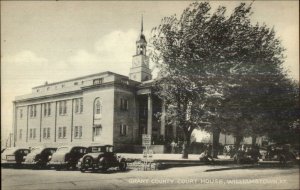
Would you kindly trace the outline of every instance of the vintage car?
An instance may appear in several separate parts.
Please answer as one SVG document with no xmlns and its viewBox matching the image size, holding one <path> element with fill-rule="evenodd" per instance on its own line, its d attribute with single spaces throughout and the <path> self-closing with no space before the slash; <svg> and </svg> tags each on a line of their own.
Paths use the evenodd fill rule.
<svg viewBox="0 0 300 190">
<path fill-rule="evenodd" d="M 25 158 L 26 155 L 30 153 L 30 150 L 28 148 L 12 147 L 11 148 L 7 148 L 1 155 L 1 165 L 4 166 L 9 166 L 9 165 L 13 166 L 17 166 L 17 167 L 21 166 L 22 162 L 24 162 Z"/>
<path fill-rule="evenodd" d="M 70 169 L 75 169 L 79 159 L 86 153 L 87 148 L 82 146 L 62 146 L 57 149 L 57 150 L 52 156 L 48 166 L 56 168 L 58 170 L 63 168 Z"/>
<path fill-rule="evenodd" d="M 82 172 L 89 170 L 95 171 L 99 170 L 106 171 L 108 168 L 113 167 L 118 167 L 122 171 L 126 170 L 127 164 L 125 158 L 116 155 L 113 150 L 113 146 L 109 145 L 106 145 L 102 146 L 92 146 L 88 147 L 88 153 L 82 157 L 79 161 L 77 166 L 81 171 Z"/>
<path fill-rule="evenodd" d="M 265 156 L 264 157 L 263 161 L 273 161 L 278 162 L 282 164 L 285 164 L 289 162 L 294 162 L 296 161 L 296 157 L 295 153 L 291 150 L 291 146 L 287 144 L 272 144 L 267 147 L 267 152 Z"/>
<path fill-rule="evenodd" d="M 236 152 L 233 157 L 235 163 L 242 164 L 253 164 L 258 162 L 262 155 L 261 156 L 260 150 L 258 146 L 244 145 L 242 145 Z"/>
<path fill-rule="evenodd" d="M 50 147 L 36 147 L 31 150 L 31 151 L 25 158 L 24 164 L 28 166 L 32 166 L 35 168 L 45 168 L 50 160 L 52 156 L 52 155 L 56 150 L 58 148 Z"/>
</svg>

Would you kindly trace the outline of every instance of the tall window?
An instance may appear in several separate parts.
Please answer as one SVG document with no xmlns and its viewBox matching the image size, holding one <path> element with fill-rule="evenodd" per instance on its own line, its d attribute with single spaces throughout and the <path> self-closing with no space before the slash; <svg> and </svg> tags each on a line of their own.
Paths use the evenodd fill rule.
<svg viewBox="0 0 300 190">
<path fill-rule="evenodd" d="M 37 112 L 36 107 L 36 105 L 33 105 L 29 106 L 30 113 L 30 117 L 36 117 Z"/>
<path fill-rule="evenodd" d="M 100 98 L 96 98 L 94 104 L 94 113 L 95 119 L 100 119 L 102 116 L 102 102 Z"/>
<path fill-rule="evenodd" d="M 96 105 L 96 114 L 101 114 L 101 105 L 100 100 L 97 100 Z"/>
<path fill-rule="evenodd" d="M 62 127 L 59 127 L 58 130 L 58 138 L 62 138 Z"/>
<path fill-rule="evenodd" d="M 66 138 L 66 127 L 59 127 L 58 130 L 58 138 Z"/>
<path fill-rule="evenodd" d="M 102 132 L 102 126 L 101 125 L 99 126 L 94 127 L 94 136 L 100 136 Z"/>
<path fill-rule="evenodd" d="M 75 113 L 82 113 L 83 111 L 83 98 L 79 98 L 75 99 Z"/>
<path fill-rule="evenodd" d="M 124 136 L 127 135 L 127 125 L 121 124 L 120 127 L 120 135 Z"/>
<path fill-rule="evenodd" d="M 67 137 L 66 136 L 66 127 L 63 127 L 63 138 Z"/>
<path fill-rule="evenodd" d="M 36 137 L 36 129 L 34 127 L 33 132 L 33 139 L 37 138 Z"/>
<path fill-rule="evenodd" d="M 47 103 L 43 104 L 44 108 L 44 116 L 47 116 Z"/>
<path fill-rule="evenodd" d="M 33 105 L 33 117 L 36 117 L 37 113 L 37 105 Z"/>
<path fill-rule="evenodd" d="M 51 114 L 51 103 L 45 103 L 44 106 L 44 116 L 50 116 Z"/>
<path fill-rule="evenodd" d="M 82 136 L 82 126 L 75 126 L 74 133 L 74 137 L 77 138 L 81 138 Z"/>
<path fill-rule="evenodd" d="M 43 138 L 45 139 L 50 138 L 50 128 L 43 128 Z"/>
<path fill-rule="evenodd" d="M 67 112 L 67 102 L 65 99 L 64 101 L 60 101 L 59 104 L 59 114 L 61 115 L 65 115 Z"/>
<path fill-rule="evenodd" d="M 80 98 L 80 113 L 84 112 L 83 111 L 83 98 Z"/>
<path fill-rule="evenodd" d="M 43 128 L 43 138 L 46 138 L 47 137 L 47 133 L 46 135 L 47 132 L 46 129 L 47 131 L 47 128 Z"/>
<path fill-rule="evenodd" d="M 35 139 L 36 137 L 36 129 L 35 128 L 31 128 L 30 130 L 30 134 L 29 138 L 31 139 Z"/>
<path fill-rule="evenodd" d="M 50 128 L 47 128 L 47 138 L 50 138 Z"/>
<path fill-rule="evenodd" d="M 75 99 L 75 113 L 78 113 L 79 111 L 79 99 Z"/>
<path fill-rule="evenodd" d="M 30 133 L 29 138 L 32 139 L 33 137 L 33 129 L 30 129 Z"/>
<path fill-rule="evenodd" d="M 126 99 L 121 98 L 120 101 L 121 99 L 120 104 L 120 106 L 121 110 L 125 110 L 124 111 L 128 110 L 128 100 Z"/>
<path fill-rule="evenodd" d="M 48 104 L 48 116 L 52 115 L 51 114 L 51 103 L 50 102 L 46 104 Z"/>
</svg>

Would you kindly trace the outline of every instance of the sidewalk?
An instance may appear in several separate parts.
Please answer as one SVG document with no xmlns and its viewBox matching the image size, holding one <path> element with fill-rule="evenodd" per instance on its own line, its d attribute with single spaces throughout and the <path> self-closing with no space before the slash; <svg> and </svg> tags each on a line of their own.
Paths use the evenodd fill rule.
<svg viewBox="0 0 300 190">
<path fill-rule="evenodd" d="M 215 159 L 213 163 L 209 163 L 198 160 L 200 155 L 196 154 L 190 154 L 188 155 L 188 159 L 184 159 L 182 158 L 182 154 L 153 154 L 151 160 L 150 158 L 150 162 L 155 164 L 156 165 L 158 169 L 162 169 L 174 167 L 195 166 L 212 164 L 215 165 L 224 165 L 233 164 L 233 159 L 232 159 L 228 156 L 224 156 L 222 155 L 218 156 L 218 159 Z M 138 162 L 144 161 L 143 154 L 118 153 L 120 154 L 117 155 L 120 155 L 128 160 L 129 163 Z"/>
<path fill-rule="evenodd" d="M 165 160 L 182 161 L 199 161 L 199 154 L 190 154 L 188 155 L 188 159 L 184 159 L 182 158 L 182 154 L 153 154 L 152 157 L 153 160 L 157 160 L 157 161 L 161 160 Z M 143 154 L 124 153 L 118 153 L 118 155 L 120 155 L 127 159 L 139 160 L 143 159 Z M 219 155 L 218 154 L 218 159 L 215 160 L 232 160 L 229 156 Z"/>
</svg>

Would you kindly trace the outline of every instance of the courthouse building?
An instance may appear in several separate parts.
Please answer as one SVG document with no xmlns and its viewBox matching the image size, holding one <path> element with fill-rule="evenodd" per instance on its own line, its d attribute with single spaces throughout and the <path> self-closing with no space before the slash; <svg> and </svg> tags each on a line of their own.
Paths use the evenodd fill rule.
<svg viewBox="0 0 300 190">
<path fill-rule="evenodd" d="M 171 138 L 176 138 L 176 127 L 173 126 L 165 127 L 164 117 L 160 123 L 155 117 L 155 113 L 164 111 L 162 108 L 162 103 L 158 98 L 154 96 L 151 89 L 152 79 L 151 69 L 149 67 L 149 58 L 147 55 L 147 42 L 143 32 L 143 27 L 136 43 L 136 51 L 132 58 L 132 65 L 130 69 L 129 77 L 114 73 L 109 71 L 71 79 L 53 83 L 45 83 L 44 85 L 33 87 L 31 94 L 16 97 L 13 103 L 14 112 L 13 125 L 15 146 L 26 146 L 30 147 L 43 145 L 50 146 L 57 146 L 71 144 L 75 145 L 108 144 L 112 144 L 119 148 L 141 144 L 141 138 L 142 134 L 151 134 L 153 140 L 166 137 Z"/>
<path fill-rule="evenodd" d="M 124 151 L 134 151 L 133 147 L 141 145 L 142 138 L 142 134 L 148 134 L 152 136 L 152 143 L 157 145 L 156 152 L 164 152 L 163 144 L 165 140 L 183 140 L 183 134 L 179 127 L 172 125 L 166 125 L 165 118 L 165 109 L 162 101 L 153 94 L 152 85 L 152 75 L 147 54 L 147 42 L 143 32 L 143 25 L 136 44 L 136 51 L 132 58 L 132 67 L 131 65 L 129 76 L 125 76 L 108 71 L 57 82 L 34 87 L 31 94 L 16 97 L 13 103 L 13 124 L 14 146 L 24 146 L 31 147 L 44 145 L 49 146 L 74 145 L 110 144 L 114 145 L 117 150 Z M 231 136 L 227 136 L 221 133 L 220 139 L 220 143 L 225 144 L 233 144 L 235 139 Z M 159 120 L 156 116 L 159 111 L 163 117 Z M 207 142 L 211 142 L 211 138 Z"/>
</svg>

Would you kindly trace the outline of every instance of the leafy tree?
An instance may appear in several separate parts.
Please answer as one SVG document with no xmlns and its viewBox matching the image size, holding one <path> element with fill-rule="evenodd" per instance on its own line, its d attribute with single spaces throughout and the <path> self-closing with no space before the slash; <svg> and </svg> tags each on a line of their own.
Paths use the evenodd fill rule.
<svg viewBox="0 0 300 190">
<path fill-rule="evenodd" d="M 155 82 L 160 97 L 165 100 L 168 107 L 167 115 L 171 122 L 175 122 L 183 129 L 185 138 L 185 149 L 183 157 L 187 158 L 188 149 L 190 141 L 190 135 L 195 128 L 203 128 L 214 133 L 214 144 L 217 145 L 219 133 L 222 131 L 226 133 L 233 134 L 236 138 L 237 146 L 241 142 L 244 136 L 253 136 L 265 133 L 268 128 L 268 122 L 272 122 L 273 108 L 277 106 L 276 100 L 284 94 L 277 95 L 274 91 L 279 90 L 287 84 L 287 78 L 282 68 L 284 57 L 283 53 L 284 49 L 281 45 L 280 41 L 276 38 L 274 29 L 270 29 L 266 25 L 252 24 L 250 20 L 251 6 L 243 3 L 236 7 L 230 15 L 226 16 L 226 7 L 219 7 L 214 13 L 210 14 L 211 6 L 206 2 L 195 2 L 185 9 L 180 17 L 172 16 L 163 18 L 160 25 L 152 30 L 151 42 L 153 50 L 150 55 L 160 70 L 160 79 Z M 266 97 L 271 102 L 265 101 Z"/>
</svg>

